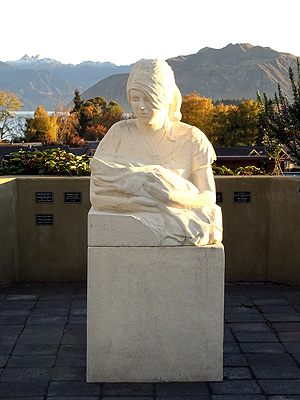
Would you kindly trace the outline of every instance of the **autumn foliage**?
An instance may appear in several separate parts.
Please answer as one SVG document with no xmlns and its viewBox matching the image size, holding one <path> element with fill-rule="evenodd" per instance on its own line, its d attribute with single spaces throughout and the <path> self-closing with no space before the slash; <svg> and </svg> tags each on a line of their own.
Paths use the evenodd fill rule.
<svg viewBox="0 0 300 400">
<path fill-rule="evenodd" d="M 233 105 L 225 105 L 221 102 L 215 107 L 211 99 L 201 97 L 197 92 L 183 97 L 181 110 L 182 116 L 182 122 L 192 125 L 197 127 L 205 133 L 213 144 L 219 146 L 254 145 L 257 140 L 259 132 L 258 128 L 259 120 L 259 108 L 256 101 L 250 100 L 246 100 L 242 102 L 237 106 Z"/>
</svg>

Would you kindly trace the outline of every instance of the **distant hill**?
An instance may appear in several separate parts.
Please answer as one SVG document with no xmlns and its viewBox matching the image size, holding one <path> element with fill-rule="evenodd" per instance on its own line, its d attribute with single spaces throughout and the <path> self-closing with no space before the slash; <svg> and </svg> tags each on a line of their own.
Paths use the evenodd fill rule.
<svg viewBox="0 0 300 400">
<path fill-rule="evenodd" d="M 74 93 L 76 86 L 72 83 L 64 79 L 58 77 L 52 73 L 45 71 L 35 71 L 30 69 L 26 70 L 17 68 L 6 63 L 0 62 L 0 88 L 3 90 L 7 90 L 17 95 L 24 105 L 21 109 L 26 110 L 35 110 L 39 104 L 40 105 L 44 106 L 46 110 L 54 110 L 62 100 L 69 101 L 74 97 Z"/>
<path fill-rule="evenodd" d="M 279 82 L 285 95 L 291 96 L 288 74 L 289 67 L 295 68 L 297 56 L 286 53 L 281 53 L 269 48 L 247 44 L 231 44 L 221 49 L 204 48 L 195 54 L 167 59 L 169 65 L 173 68 L 178 86 L 183 96 L 195 92 L 214 101 L 224 99 L 256 99 L 256 91 L 266 92 L 268 96 L 272 97 L 276 91 Z M 130 112 L 131 108 L 128 103 L 125 91 L 128 73 L 116 76 L 111 76 L 99 82 L 86 91 L 82 93 L 82 98 L 86 99 L 98 96 L 104 96 L 108 101 L 113 100 L 120 104 L 125 112 Z"/>
<path fill-rule="evenodd" d="M 277 89 L 277 84 L 280 83 L 284 94 L 291 96 L 288 75 L 288 67 L 296 68 L 296 56 L 286 53 L 281 53 L 269 48 L 243 43 L 245 44 L 231 44 L 221 49 L 203 48 L 195 54 L 175 57 L 167 60 L 174 71 L 177 83 L 183 96 L 192 93 L 196 92 L 215 101 L 223 99 L 256 99 L 256 91 L 265 92 L 271 97 Z M 44 106 L 47 110 L 51 110 L 63 99 L 67 105 L 73 100 L 75 88 L 79 88 L 83 99 L 89 99 L 97 96 L 104 97 L 108 102 L 113 100 L 120 104 L 125 112 L 130 112 L 131 108 L 127 101 L 125 88 L 129 72 L 133 65 L 117 66 L 109 62 L 104 63 L 87 61 L 77 65 L 69 64 L 63 64 L 58 61 L 38 56 L 30 57 L 26 55 L 17 61 L 0 62 L 0 88 L 9 90 L 18 96 L 24 104 L 23 110 L 35 110 L 38 104 Z"/>
<path fill-rule="evenodd" d="M 28 56 L 26 53 L 20 60 L 14 61 L 8 61 L 7 63 L 16 67 L 24 69 L 32 69 L 36 71 L 41 71 L 41 70 L 50 72 L 61 78 L 72 82 L 76 87 L 86 89 L 103 79 L 111 75 L 121 73 L 125 73 L 130 71 L 133 65 L 118 66 L 109 62 L 99 62 L 85 61 L 79 64 L 64 64 L 53 59 L 44 58 L 39 55 L 35 56 Z"/>
</svg>

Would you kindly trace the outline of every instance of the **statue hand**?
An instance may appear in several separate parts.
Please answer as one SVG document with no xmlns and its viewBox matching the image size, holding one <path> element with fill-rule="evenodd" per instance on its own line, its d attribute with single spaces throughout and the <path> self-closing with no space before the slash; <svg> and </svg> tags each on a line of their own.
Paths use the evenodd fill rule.
<svg viewBox="0 0 300 400">
<path fill-rule="evenodd" d="M 152 182 L 148 182 L 143 185 L 143 186 L 147 193 L 149 194 L 155 199 L 166 205 L 176 207 L 176 202 L 171 198 L 173 190 L 168 189 L 162 187 L 161 183 L 159 184 Z"/>
</svg>

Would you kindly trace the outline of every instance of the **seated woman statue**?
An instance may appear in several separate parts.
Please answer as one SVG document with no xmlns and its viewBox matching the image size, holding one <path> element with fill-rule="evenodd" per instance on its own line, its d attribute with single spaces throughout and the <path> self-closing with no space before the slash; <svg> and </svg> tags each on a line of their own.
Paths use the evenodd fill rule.
<svg viewBox="0 0 300 400">
<path fill-rule="evenodd" d="M 176 85 L 173 71 L 165 61 L 155 60 L 142 60 L 135 64 L 129 76 L 126 90 L 128 98 L 136 118 L 122 121 L 113 125 L 100 143 L 91 162 L 91 202 L 94 210 L 132 215 L 153 230 L 162 246 L 186 244 L 199 246 L 216 243 L 222 240 L 222 219 L 220 207 L 216 205 L 215 185 L 211 165 L 215 158 L 214 150 L 204 133 L 195 127 L 180 122 L 181 95 Z"/>
</svg>

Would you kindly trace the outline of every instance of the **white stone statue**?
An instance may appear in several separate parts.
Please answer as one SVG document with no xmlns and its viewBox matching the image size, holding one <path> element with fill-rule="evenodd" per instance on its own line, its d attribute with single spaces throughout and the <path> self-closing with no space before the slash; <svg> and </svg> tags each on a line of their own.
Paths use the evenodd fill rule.
<svg viewBox="0 0 300 400">
<path fill-rule="evenodd" d="M 113 125 L 100 143 L 91 162 L 91 202 L 94 209 L 100 211 L 131 215 L 138 219 L 155 233 L 161 246 L 176 245 L 194 245 L 199 246 L 216 243 L 222 241 L 222 219 L 220 207 L 216 205 L 215 183 L 210 164 L 216 159 L 214 150 L 204 133 L 197 128 L 180 122 L 181 95 L 175 83 L 173 71 L 165 61 L 157 60 L 143 60 L 136 63 L 130 74 L 127 85 L 127 96 L 136 118 L 119 122 Z"/>
</svg>

